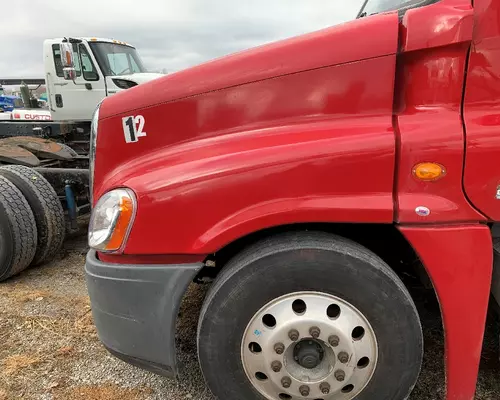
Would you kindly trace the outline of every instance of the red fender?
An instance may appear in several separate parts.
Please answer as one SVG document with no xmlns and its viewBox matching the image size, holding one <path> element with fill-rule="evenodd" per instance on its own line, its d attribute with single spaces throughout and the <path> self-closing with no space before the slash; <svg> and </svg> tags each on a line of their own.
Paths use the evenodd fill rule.
<svg viewBox="0 0 500 400">
<path fill-rule="evenodd" d="M 420 257 L 433 283 L 440 304 L 445 334 L 446 400 L 469 400 L 474 398 L 486 319 L 492 274 L 493 252 L 491 234 L 487 225 L 469 225 L 433 227 L 400 227 L 399 229 L 409 241 Z"/>
<path fill-rule="evenodd" d="M 140 85 L 107 98 L 100 109 L 93 184 L 94 200 L 110 189 L 126 186 L 137 194 L 137 214 L 123 253 L 130 255 L 207 255 L 246 235 L 262 229 L 293 223 L 320 222 L 392 223 L 394 219 L 394 179 L 396 151 L 393 123 L 394 86 L 399 23 L 398 13 L 392 12 L 350 22 L 320 31 L 232 55 Z M 130 133 L 132 117 L 141 135 L 133 138 Z"/>
</svg>

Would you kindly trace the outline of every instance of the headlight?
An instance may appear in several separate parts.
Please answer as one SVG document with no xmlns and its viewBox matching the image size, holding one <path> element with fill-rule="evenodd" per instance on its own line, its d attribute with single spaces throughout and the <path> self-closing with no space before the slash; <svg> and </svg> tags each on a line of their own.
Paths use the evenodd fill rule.
<svg viewBox="0 0 500 400">
<path fill-rule="evenodd" d="M 92 211 L 89 227 L 89 235 L 88 233 L 89 246 L 94 249 L 105 252 L 115 252 L 121 249 L 125 244 L 132 225 L 136 210 L 136 201 L 134 193 L 128 189 L 115 189 L 104 194 L 99 200 Z"/>
<path fill-rule="evenodd" d="M 93 201 L 93 186 L 94 170 L 96 149 L 97 137 L 98 126 L 99 118 L 99 110 L 102 102 L 97 105 L 97 106 L 94 112 L 91 123 L 90 139 L 89 160 L 89 181 L 90 203 L 92 207 Z"/>
</svg>

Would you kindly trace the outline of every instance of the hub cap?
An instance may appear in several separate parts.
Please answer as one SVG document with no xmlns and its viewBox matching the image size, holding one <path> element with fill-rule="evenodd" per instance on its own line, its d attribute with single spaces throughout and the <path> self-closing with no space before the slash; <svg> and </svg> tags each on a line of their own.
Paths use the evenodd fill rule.
<svg viewBox="0 0 500 400">
<path fill-rule="evenodd" d="M 298 292 L 286 295 L 271 301 L 255 314 L 246 329 L 243 338 L 241 352 L 243 366 L 248 378 L 258 392 L 269 400 L 298 399 L 338 400 L 351 399 L 358 395 L 370 380 L 376 367 L 378 355 L 376 338 L 373 329 L 362 313 L 349 303 L 333 295 L 316 292 Z"/>
<path fill-rule="evenodd" d="M 294 346 L 293 355 L 295 360 L 299 366 L 309 369 L 314 369 L 320 364 L 324 357 L 324 351 L 323 347 L 321 343 L 315 340 L 304 339 L 306 340 L 301 340 L 298 344 Z"/>
</svg>

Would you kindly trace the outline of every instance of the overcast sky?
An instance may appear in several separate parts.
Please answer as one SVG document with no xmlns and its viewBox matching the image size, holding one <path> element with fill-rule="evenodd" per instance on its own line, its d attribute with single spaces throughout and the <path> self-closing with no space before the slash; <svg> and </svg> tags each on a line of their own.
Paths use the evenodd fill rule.
<svg viewBox="0 0 500 400">
<path fill-rule="evenodd" d="M 80 1 L 58 0 L 1 0 L 9 3 L 2 13 L 0 52 L 0 78 L 17 77 L 43 77 L 42 46 L 44 38 L 71 36 L 97 36 L 129 42 L 137 48 L 148 70 L 166 70 L 172 72 L 227 54 L 265 43 L 334 25 L 354 18 L 363 0 L 133 0 L 86 0 Z"/>
</svg>

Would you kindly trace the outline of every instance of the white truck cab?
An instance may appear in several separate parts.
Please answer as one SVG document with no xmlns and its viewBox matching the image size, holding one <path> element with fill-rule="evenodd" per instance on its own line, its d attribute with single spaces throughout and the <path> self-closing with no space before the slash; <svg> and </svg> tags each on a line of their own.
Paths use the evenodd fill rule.
<svg viewBox="0 0 500 400">
<path fill-rule="evenodd" d="M 52 120 L 57 121 L 88 121 L 99 102 L 104 98 L 120 91 L 157 78 L 164 75 L 147 72 L 135 48 L 127 43 L 115 40 L 98 38 L 59 38 L 44 40 L 43 50 L 47 96 Z"/>
</svg>

